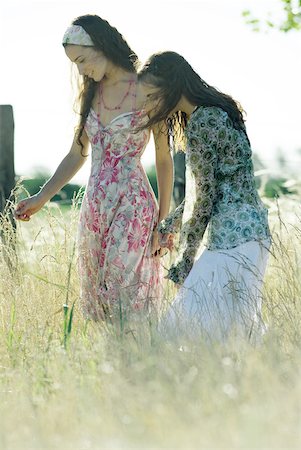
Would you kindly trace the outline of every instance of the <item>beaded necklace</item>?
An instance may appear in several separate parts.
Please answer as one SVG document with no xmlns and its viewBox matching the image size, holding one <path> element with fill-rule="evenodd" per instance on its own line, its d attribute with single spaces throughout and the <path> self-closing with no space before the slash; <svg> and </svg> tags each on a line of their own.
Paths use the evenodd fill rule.
<svg viewBox="0 0 301 450">
<path fill-rule="evenodd" d="M 111 111 L 120 110 L 123 103 L 129 94 L 132 86 L 132 84 L 136 81 L 133 79 L 128 81 L 128 89 L 122 98 L 119 104 L 113 107 L 111 107 L 107 106 L 104 100 L 103 93 L 103 88 L 102 83 L 100 83 L 99 92 L 99 107 L 101 102 L 106 110 Z"/>
<path fill-rule="evenodd" d="M 130 93 L 132 85 L 137 81 L 134 79 L 132 79 L 128 81 L 128 88 L 121 100 L 119 104 L 112 107 L 109 106 L 105 103 L 103 95 L 103 88 L 102 83 L 99 84 L 97 108 L 96 114 L 99 127 L 99 129 L 102 125 L 102 128 L 107 128 L 108 126 L 117 116 L 114 118 L 105 126 L 101 124 L 100 115 L 102 107 L 102 105 L 104 109 L 109 111 L 113 111 L 120 110 L 123 103 Z M 136 105 L 136 94 L 135 92 L 132 94 L 135 99 L 134 104 L 134 109 Z"/>
</svg>

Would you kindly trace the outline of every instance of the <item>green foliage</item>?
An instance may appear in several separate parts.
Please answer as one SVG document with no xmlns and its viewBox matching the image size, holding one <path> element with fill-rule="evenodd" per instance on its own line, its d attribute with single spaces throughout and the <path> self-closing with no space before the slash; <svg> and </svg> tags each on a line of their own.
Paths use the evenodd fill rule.
<svg viewBox="0 0 301 450">
<path fill-rule="evenodd" d="M 298 192 L 292 187 L 291 187 L 288 179 L 283 177 L 276 177 L 270 176 L 264 186 L 264 196 L 268 198 L 274 198 L 279 197 L 282 195 L 288 195 L 295 194 Z"/>
<path fill-rule="evenodd" d="M 256 152 L 253 156 L 253 161 L 255 172 L 255 178 L 256 188 L 260 190 L 260 194 L 265 197 L 271 199 L 286 195 L 296 194 L 297 183 L 294 179 L 294 175 L 290 173 L 284 156 L 279 150 L 276 162 L 280 168 L 274 171 L 267 170 Z M 185 166 L 182 165 L 182 161 L 179 160 L 177 166 L 175 166 L 175 184 L 173 194 L 174 205 L 178 205 L 180 203 L 185 192 Z M 156 195 L 158 195 L 155 166 L 151 166 L 147 173 L 148 177 Z M 181 198 L 179 199 L 179 191 L 183 192 Z M 283 175 L 284 173 L 288 175 Z"/>
<path fill-rule="evenodd" d="M 253 160 L 256 178 L 256 187 L 261 190 L 261 195 L 271 199 L 283 195 L 290 195 L 296 193 L 294 180 L 295 174 L 289 175 L 289 169 L 284 155 L 279 149 L 276 159 L 281 176 L 267 170 L 257 154 L 253 154 Z M 175 205 L 178 205 L 182 200 L 185 190 L 185 165 L 180 157 L 178 161 L 175 160 L 175 183 L 173 195 Z M 36 194 L 49 178 L 48 174 L 38 174 L 34 177 L 25 179 L 20 183 L 25 189 L 18 198 L 26 197 L 28 192 L 31 195 Z M 50 200 L 62 204 L 71 205 L 74 198 L 83 188 L 81 185 L 70 183 L 63 187 L 61 191 Z M 155 195 L 158 199 L 158 189 L 155 164 L 147 168 L 146 173 Z M 287 172 L 288 176 L 282 174 Z M 179 191 L 182 194 L 179 196 Z"/>
<path fill-rule="evenodd" d="M 24 189 L 23 193 L 21 193 L 20 197 L 26 197 L 27 194 L 32 195 L 36 194 L 49 178 L 51 176 L 41 174 L 37 174 L 36 176 L 22 180 L 21 185 Z M 60 202 L 70 204 L 75 195 L 77 195 L 82 187 L 79 184 L 69 183 L 63 187 L 61 191 L 52 198 L 51 201 Z"/>
<path fill-rule="evenodd" d="M 254 17 L 250 10 L 244 10 L 242 13 L 246 23 L 252 27 L 253 31 L 257 32 L 261 31 L 265 28 L 270 29 L 274 28 L 282 32 L 288 32 L 292 30 L 301 31 L 301 0 L 277 0 L 282 3 L 281 8 L 283 12 L 283 18 L 279 22 L 275 21 L 272 17 L 272 13 L 267 13 L 268 17 L 263 20 L 261 20 L 256 17 Z"/>
<path fill-rule="evenodd" d="M 25 178 L 21 181 L 21 185 L 24 189 L 20 189 L 21 193 L 19 196 L 19 199 L 26 197 L 29 195 L 33 195 L 37 193 L 50 177 L 50 175 L 41 173 L 37 173 L 36 175 L 30 178 Z M 68 205 L 72 203 L 72 199 L 79 193 L 83 186 L 73 183 L 67 183 L 61 190 L 61 191 L 52 198 L 51 201 L 68 204 Z M 146 172 L 151 185 L 156 197 L 158 197 L 158 191 L 155 166 L 153 165 L 148 168 Z"/>
<path fill-rule="evenodd" d="M 154 165 L 151 165 L 146 171 L 149 181 L 155 194 L 156 198 L 158 198 L 158 190 L 156 173 L 156 169 Z"/>
<path fill-rule="evenodd" d="M 182 201 L 185 195 L 185 153 L 181 152 L 177 152 L 174 156 L 174 179 L 173 198 L 174 206 L 178 206 Z M 148 178 L 156 196 L 158 199 L 158 190 L 156 174 L 156 170 L 154 164 L 148 168 L 147 173 Z"/>
<path fill-rule="evenodd" d="M 74 311 L 75 301 L 74 301 L 70 309 L 67 304 L 64 304 L 63 307 L 64 318 L 63 325 L 63 345 L 65 349 L 67 348 L 67 344 L 69 339 L 71 335 L 73 318 Z"/>
</svg>

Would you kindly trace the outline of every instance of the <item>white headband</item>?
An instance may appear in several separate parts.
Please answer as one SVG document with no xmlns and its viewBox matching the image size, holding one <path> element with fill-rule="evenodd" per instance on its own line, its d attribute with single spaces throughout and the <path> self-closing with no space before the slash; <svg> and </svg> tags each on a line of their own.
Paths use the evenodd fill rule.
<svg viewBox="0 0 301 450">
<path fill-rule="evenodd" d="M 71 44 L 85 46 L 94 46 L 94 44 L 88 33 L 84 30 L 84 28 L 78 25 L 70 25 L 72 26 L 68 27 L 63 37 L 62 44 Z"/>
</svg>

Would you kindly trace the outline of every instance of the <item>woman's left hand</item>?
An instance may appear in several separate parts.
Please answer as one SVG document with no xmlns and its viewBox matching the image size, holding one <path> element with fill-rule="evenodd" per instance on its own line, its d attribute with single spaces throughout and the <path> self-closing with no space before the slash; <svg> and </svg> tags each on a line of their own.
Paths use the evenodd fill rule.
<svg viewBox="0 0 301 450">
<path fill-rule="evenodd" d="M 163 248 L 160 247 L 159 242 L 159 238 L 157 229 L 156 228 L 153 232 L 152 236 L 151 251 L 151 256 L 159 256 L 161 257 L 165 255 L 168 251 L 167 249 Z"/>
<path fill-rule="evenodd" d="M 169 271 L 166 267 L 165 269 L 167 272 L 165 276 L 163 278 L 168 281 L 171 281 L 169 277 Z M 181 288 L 181 284 L 177 283 L 176 283 L 173 281 L 173 285 L 177 290 Z"/>
</svg>

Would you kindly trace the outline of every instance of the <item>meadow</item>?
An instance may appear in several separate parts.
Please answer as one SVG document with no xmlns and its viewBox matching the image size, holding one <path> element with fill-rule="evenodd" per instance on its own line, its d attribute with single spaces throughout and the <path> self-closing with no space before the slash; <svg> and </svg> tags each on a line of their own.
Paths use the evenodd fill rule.
<svg viewBox="0 0 301 450">
<path fill-rule="evenodd" d="M 65 210 L 51 204 L 27 223 L 18 223 L 15 250 L 9 240 L 11 233 L 9 224 L 4 217 L 1 224 L 4 241 L 1 246 L 0 277 L 0 450 L 15 450 L 164 449 L 296 449 L 301 447 L 301 252 L 301 213 L 298 195 L 268 201 L 273 238 L 273 244 L 264 291 L 264 315 L 269 328 L 261 345 L 254 348 L 246 342 L 232 341 L 225 345 L 208 345 L 201 341 L 180 345 L 155 339 L 147 322 L 140 322 L 138 337 L 83 319 L 78 303 L 79 289 L 76 261 L 76 240 L 78 208 L 74 206 Z"/>
</svg>

